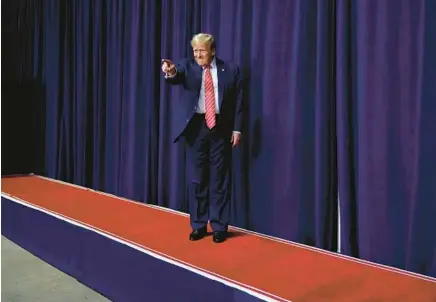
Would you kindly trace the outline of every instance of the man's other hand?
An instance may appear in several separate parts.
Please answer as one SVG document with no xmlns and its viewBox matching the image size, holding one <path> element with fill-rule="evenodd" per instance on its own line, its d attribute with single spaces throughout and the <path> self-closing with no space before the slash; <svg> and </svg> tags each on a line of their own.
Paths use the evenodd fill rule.
<svg viewBox="0 0 436 302">
<path fill-rule="evenodd" d="M 232 144 L 232 148 L 235 148 L 240 142 L 241 137 L 241 133 L 239 132 L 234 131 L 232 134 L 231 141 Z"/>
</svg>

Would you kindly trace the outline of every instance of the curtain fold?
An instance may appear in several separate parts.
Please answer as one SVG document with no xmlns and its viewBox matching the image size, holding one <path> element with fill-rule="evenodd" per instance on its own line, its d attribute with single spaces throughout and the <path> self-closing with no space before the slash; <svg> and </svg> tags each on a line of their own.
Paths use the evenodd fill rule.
<svg viewBox="0 0 436 302">
<path fill-rule="evenodd" d="M 436 145 L 433 132 L 436 128 L 436 60 L 432 54 L 436 49 L 436 5 L 434 1 L 371 1 L 338 1 L 337 18 L 337 99 L 339 192 L 341 213 L 341 240 L 343 253 L 364 259 L 434 276 L 436 275 L 436 237 L 431 230 L 436 229 Z"/>
</svg>

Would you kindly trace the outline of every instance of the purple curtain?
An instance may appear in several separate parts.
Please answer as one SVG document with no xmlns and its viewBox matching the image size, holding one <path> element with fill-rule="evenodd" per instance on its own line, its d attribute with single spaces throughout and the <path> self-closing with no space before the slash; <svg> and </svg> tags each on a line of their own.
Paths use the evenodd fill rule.
<svg viewBox="0 0 436 302">
<path fill-rule="evenodd" d="M 341 240 L 343 253 L 376 262 L 386 264 L 421 273 L 436 276 L 436 118 L 436 0 L 391 0 L 387 1 L 371 0 L 353 1 L 339 0 L 337 11 L 337 115 L 339 186 L 339 195 L 341 211 Z"/>
<path fill-rule="evenodd" d="M 436 238 L 430 230 L 436 229 L 434 215 L 436 211 L 436 141 L 431 133 L 436 129 L 435 0 L 375 0 L 202 0 L 110 0 L 79 1 L 21 0 L 22 5 L 33 18 L 32 41 L 24 45 L 28 50 L 26 67 L 45 90 L 45 165 L 46 175 L 140 201 L 186 211 L 187 174 L 184 145 L 172 143 L 175 132 L 172 121 L 178 113 L 175 109 L 181 92 L 179 87 L 170 87 L 163 82 L 160 67 L 161 58 L 179 59 L 191 55 L 189 41 L 193 34 L 201 31 L 215 34 L 219 58 L 240 64 L 244 77 L 245 126 L 242 145 L 234 151 L 231 224 L 334 251 L 337 247 L 338 191 L 340 200 L 342 253 L 435 276 L 436 272 Z"/>
</svg>

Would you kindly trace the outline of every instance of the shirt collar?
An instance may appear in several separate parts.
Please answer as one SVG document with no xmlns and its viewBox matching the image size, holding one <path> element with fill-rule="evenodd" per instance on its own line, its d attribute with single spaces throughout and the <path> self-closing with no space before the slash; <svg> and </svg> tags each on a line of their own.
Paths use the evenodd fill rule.
<svg viewBox="0 0 436 302">
<path fill-rule="evenodd" d="M 215 56 L 210 64 L 210 68 L 212 69 L 216 69 L 217 67 L 216 63 L 216 59 Z M 203 68 L 204 70 L 204 67 Z"/>
<path fill-rule="evenodd" d="M 216 64 L 216 58 L 214 57 L 210 65 L 212 69 L 215 69 L 217 67 Z"/>
</svg>

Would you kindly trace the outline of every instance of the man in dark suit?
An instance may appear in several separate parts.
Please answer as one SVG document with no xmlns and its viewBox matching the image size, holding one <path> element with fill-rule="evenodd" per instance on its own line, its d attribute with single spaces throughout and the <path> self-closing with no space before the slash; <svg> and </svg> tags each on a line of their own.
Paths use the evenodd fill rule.
<svg viewBox="0 0 436 302">
<path fill-rule="evenodd" d="M 165 74 L 165 82 L 174 85 L 182 85 L 184 89 L 180 119 L 174 121 L 177 125 L 178 132 L 175 142 L 183 138 L 194 155 L 193 162 L 195 175 L 192 181 L 193 195 L 189 202 L 190 215 L 192 231 L 190 235 L 190 240 L 199 240 L 207 234 L 207 224 L 209 220 L 214 233 L 213 242 L 220 243 L 226 239 L 230 209 L 229 205 L 230 195 L 231 154 L 232 148 L 238 145 L 241 137 L 242 117 L 242 85 L 239 67 L 216 57 L 216 46 L 212 35 L 200 33 L 194 36 L 191 43 L 193 50 L 194 59 L 183 59 L 176 65 L 170 60 L 162 59 L 162 70 Z"/>
</svg>

